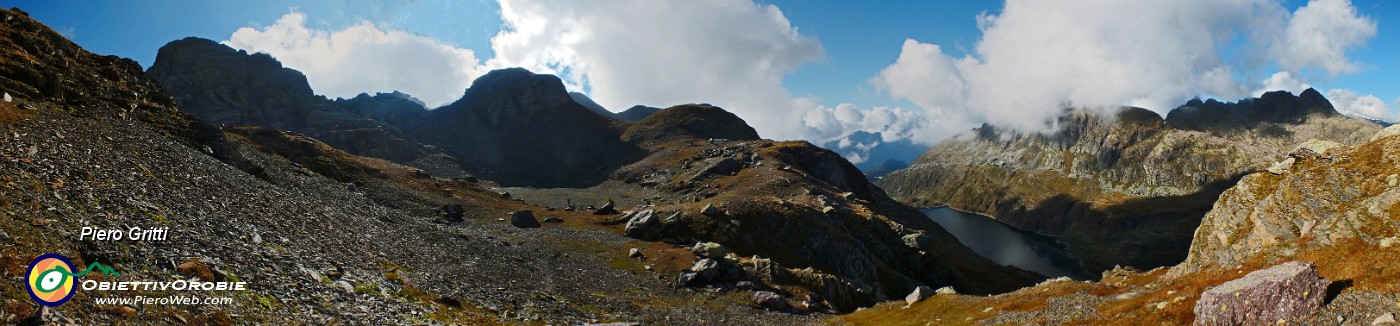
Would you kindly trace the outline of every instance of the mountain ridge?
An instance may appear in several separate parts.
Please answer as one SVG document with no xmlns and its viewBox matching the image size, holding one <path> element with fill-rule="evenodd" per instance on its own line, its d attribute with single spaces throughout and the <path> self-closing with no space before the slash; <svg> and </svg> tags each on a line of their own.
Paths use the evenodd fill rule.
<svg viewBox="0 0 1400 326">
<path fill-rule="evenodd" d="M 1163 118 L 1152 111 L 1136 108 L 1120 109 L 1110 118 L 1089 110 L 1069 110 L 1059 118 L 1059 129 L 1048 134 L 1024 134 L 999 131 L 989 124 L 936 145 L 907 168 L 876 181 L 900 201 L 917 206 L 946 204 L 954 208 L 991 216 L 1019 228 L 1057 237 L 1092 271 L 1103 271 L 1122 264 L 1146 268 L 1173 264 L 1184 259 L 1192 231 L 1220 194 L 1243 175 L 1270 167 L 1287 148 L 1312 138 L 1355 144 L 1363 140 L 1380 127 L 1338 115 L 1329 104 L 1322 105 L 1315 90 L 1302 97 L 1272 91 L 1265 99 L 1229 103 L 1192 101 Z M 1214 110 L 1240 109 L 1244 112 L 1268 112 L 1260 103 L 1282 103 L 1289 106 L 1285 113 L 1271 113 L 1269 120 L 1240 126 L 1215 123 L 1195 123 L 1195 108 L 1198 104 Z"/>
</svg>

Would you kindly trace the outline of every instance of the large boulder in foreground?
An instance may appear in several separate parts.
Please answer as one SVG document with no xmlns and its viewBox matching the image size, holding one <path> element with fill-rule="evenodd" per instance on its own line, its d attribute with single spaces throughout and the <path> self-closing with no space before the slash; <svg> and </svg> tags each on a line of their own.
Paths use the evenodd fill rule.
<svg viewBox="0 0 1400 326">
<path fill-rule="evenodd" d="M 1314 265 L 1310 263 L 1296 261 L 1281 264 L 1274 267 L 1249 273 L 1245 277 L 1227 282 L 1204 292 L 1194 308 L 1197 325 L 1252 325 L 1271 324 L 1280 320 L 1295 320 L 1308 315 L 1321 306 L 1326 295 L 1327 281 L 1319 276 Z"/>
</svg>

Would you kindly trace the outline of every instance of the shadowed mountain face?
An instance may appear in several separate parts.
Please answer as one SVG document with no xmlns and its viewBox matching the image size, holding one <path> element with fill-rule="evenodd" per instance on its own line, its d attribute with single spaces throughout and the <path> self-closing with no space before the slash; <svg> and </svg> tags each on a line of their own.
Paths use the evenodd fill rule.
<svg viewBox="0 0 1400 326">
<path fill-rule="evenodd" d="M 427 143 L 434 144 L 461 160 L 468 169 L 483 178 L 507 185 L 524 185 L 544 187 L 565 186 L 584 186 L 599 182 L 615 169 L 640 158 L 645 152 L 620 140 L 622 125 L 618 121 L 580 105 L 569 96 L 560 80 L 556 76 L 535 74 L 519 67 L 493 71 L 477 79 L 458 101 L 432 111 L 411 131 L 417 138 Z"/>
<path fill-rule="evenodd" d="M 181 109 L 211 124 L 231 126 L 249 125 L 266 127 L 305 134 L 353 154 L 381 158 L 418 167 L 444 176 L 459 176 L 465 174 L 455 160 L 406 137 L 391 122 L 407 123 L 426 110 L 396 110 L 392 113 L 376 109 L 371 105 L 334 107 L 324 98 L 313 93 L 304 75 L 297 71 L 284 67 L 276 60 L 263 53 L 250 54 L 206 39 L 188 38 L 172 42 L 161 48 L 154 63 L 147 73 L 174 96 Z M 382 102 L 390 100 L 382 97 L 373 98 Z"/>
<path fill-rule="evenodd" d="M 1262 170 L 1283 159 L 1283 153 L 1311 138 L 1351 144 L 1363 141 L 1380 128 L 1373 124 L 1339 115 L 1316 91 L 1310 90 L 1297 97 L 1285 92 L 1270 92 L 1263 97 L 1231 103 L 1193 101 L 1169 113 L 1166 119 L 1146 109 L 1124 108 L 1109 116 L 1086 110 L 1069 110 L 1059 119 L 1058 130 L 1049 134 L 1014 134 L 987 125 L 934 146 L 908 168 L 890 174 L 878 182 L 899 200 L 917 205 L 945 204 L 958 209 L 988 215 L 1020 228 L 1058 237 L 1092 271 L 1106 270 L 1117 264 L 1146 267 L 1174 264 L 1184 259 L 1194 230 L 1219 195 L 1246 173 Z"/>
<path fill-rule="evenodd" d="M 337 99 L 330 102 L 331 106 L 338 110 L 343 110 L 364 117 L 381 121 L 396 126 L 408 126 L 417 120 L 428 114 L 429 110 L 423 102 L 405 93 L 395 91 L 390 93 L 378 93 L 373 96 L 364 93 L 349 99 Z"/>
</svg>

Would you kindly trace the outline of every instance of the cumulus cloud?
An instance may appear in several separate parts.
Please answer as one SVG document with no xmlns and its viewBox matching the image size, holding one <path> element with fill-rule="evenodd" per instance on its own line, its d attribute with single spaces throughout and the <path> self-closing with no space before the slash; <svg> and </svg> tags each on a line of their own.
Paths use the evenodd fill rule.
<svg viewBox="0 0 1400 326">
<path fill-rule="evenodd" d="M 1291 73 L 1284 71 L 1279 71 L 1263 81 L 1260 87 L 1255 90 L 1252 95 L 1256 97 L 1261 96 L 1265 93 L 1270 91 L 1283 90 L 1296 94 L 1300 93 L 1304 90 L 1311 87 L 1310 84 L 1293 76 Z"/>
<path fill-rule="evenodd" d="M 1280 65 L 1287 69 L 1297 72 L 1306 68 L 1317 68 L 1331 76 L 1355 72 L 1359 69 L 1358 64 L 1346 57 L 1346 51 L 1363 45 L 1377 33 L 1377 26 L 1375 22 L 1359 15 L 1349 0 L 1314 0 L 1297 10 L 1287 25 L 1283 41 L 1275 44 L 1273 49 Z"/>
<path fill-rule="evenodd" d="M 248 27 L 238 29 L 223 43 L 235 48 L 270 54 L 287 66 L 305 73 L 312 88 L 319 94 L 335 97 L 352 97 L 363 92 L 399 90 L 419 98 L 431 106 L 443 105 L 457 99 L 474 78 L 484 73 L 485 69 L 472 51 L 445 44 L 431 38 L 394 30 L 383 30 L 367 20 L 334 32 L 307 27 L 307 16 L 295 11 L 284 15 L 274 23 L 261 29 Z"/>
<path fill-rule="evenodd" d="M 983 35 L 968 55 L 956 59 L 941 52 L 939 46 L 908 39 L 898 60 L 870 80 L 881 90 L 895 98 L 906 99 L 949 121 L 982 121 L 1027 131 L 1047 131 L 1059 109 L 1068 106 L 1099 108 L 1133 105 L 1164 112 L 1192 97 L 1205 96 L 1230 99 L 1244 97 L 1264 86 L 1291 88 L 1307 83 L 1298 76 L 1309 69 L 1320 69 L 1332 75 L 1353 72 L 1356 66 L 1344 53 L 1374 36 L 1374 22 L 1358 15 L 1346 0 L 1315 0 L 1291 14 L 1279 1 L 1233 0 L 1137 1 L 1101 0 L 1066 2 L 1023 0 L 1008 0 L 999 14 L 983 14 L 976 19 Z M 1335 39 L 1317 39 L 1318 34 L 1337 34 Z M 1283 69 L 1266 77 L 1260 71 Z M 1292 42 L 1315 48 L 1297 49 Z"/>
<path fill-rule="evenodd" d="M 817 39 L 801 34 L 788 20 L 778 7 L 745 0 L 702 1 L 605 1 L 571 2 L 527 0 L 501 0 L 501 12 L 504 29 L 491 40 L 496 56 L 487 63 L 493 66 L 521 66 L 535 71 L 558 74 L 572 86 L 586 91 L 591 98 L 608 108 L 625 108 L 637 104 L 661 106 L 691 102 L 706 102 L 722 106 L 748 121 L 764 136 L 783 139 L 804 138 L 812 134 L 799 120 L 790 118 L 816 109 L 814 100 L 794 96 L 781 86 L 782 78 L 805 63 L 823 59 L 823 49 Z"/>
<path fill-rule="evenodd" d="M 1337 110 L 1343 114 L 1360 116 L 1373 119 L 1378 119 L 1388 121 L 1396 121 L 1397 116 L 1391 112 L 1384 101 L 1373 95 L 1362 95 L 1347 89 L 1332 89 L 1327 92 L 1327 96 Z"/>
</svg>

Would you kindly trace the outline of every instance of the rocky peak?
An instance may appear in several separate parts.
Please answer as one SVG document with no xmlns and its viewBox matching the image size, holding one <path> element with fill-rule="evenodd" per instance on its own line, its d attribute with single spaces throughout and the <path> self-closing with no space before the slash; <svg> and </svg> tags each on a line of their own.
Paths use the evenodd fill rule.
<svg viewBox="0 0 1400 326">
<path fill-rule="evenodd" d="M 566 90 L 562 82 L 557 76 L 545 74 L 536 74 L 523 68 L 506 68 L 492 71 L 476 79 L 465 92 L 462 98 L 441 109 L 447 111 L 467 110 L 478 116 L 490 120 L 494 125 L 505 126 L 509 123 L 519 123 L 521 118 L 533 118 L 543 115 L 574 115 L 578 109 L 603 117 L 573 100 Z"/>
<path fill-rule="evenodd" d="M 365 117 L 386 122 L 398 126 L 402 126 L 417 118 L 427 114 L 429 110 L 422 101 L 410 95 L 397 91 L 389 93 L 377 93 L 373 96 L 363 93 L 349 99 L 340 98 L 330 102 L 331 106 L 338 110 L 344 110 Z"/>
<path fill-rule="evenodd" d="M 627 130 L 623 138 L 631 142 L 654 140 L 686 138 L 705 139 L 754 140 L 760 139 L 757 132 L 739 117 L 721 108 L 706 104 L 686 104 L 671 107 L 657 112 L 636 123 Z"/>
<path fill-rule="evenodd" d="M 281 63 L 267 54 L 259 53 L 250 54 L 207 39 L 190 37 L 168 43 L 159 50 L 156 60 L 147 73 L 176 97 L 181 109 L 214 124 L 245 125 L 259 125 L 286 130 L 292 130 L 307 127 L 307 115 L 313 111 L 326 109 L 325 103 L 317 98 L 311 89 L 305 75 L 295 70 L 283 67 Z"/>
<path fill-rule="evenodd" d="M 1286 91 L 1270 91 L 1257 98 L 1248 98 L 1232 103 L 1224 103 L 1212 99 L 1203 102 L 1198 99 L 1192 100 L 1168 113 L 1166 121 L 1171 128 L 1211 132 L 1230 132 L 1253 129 L 1263 123 L 1296 124 L 1305 122 L 1312 115 L 1329 116 L 1340 115 L 1328 100 L 1315 89 L 1309 88 L 1296 96 Z"/>
<path fill-rule="evenodd" d="M 640 158 L 643 153 L 635 147 L 620 140 L 620 122 L 588 109 L 571 98 L 560 79 L 554 75 L 536 74 L 522 68 L 509 68 L 492 71 L 478 78 L 459 100 L 441 108 L 433 110 L 414 128 L 408 130 L 424 142 L 436 145 L 461 160 L 480 177 L 507 185 L 552 186 L 580 186 L 596 182 L 621 165 Z"/>
</svg>

